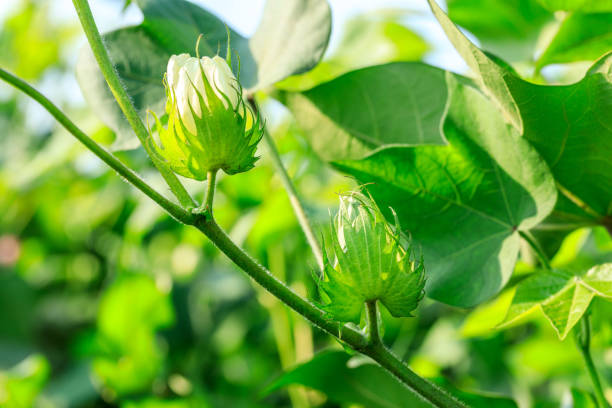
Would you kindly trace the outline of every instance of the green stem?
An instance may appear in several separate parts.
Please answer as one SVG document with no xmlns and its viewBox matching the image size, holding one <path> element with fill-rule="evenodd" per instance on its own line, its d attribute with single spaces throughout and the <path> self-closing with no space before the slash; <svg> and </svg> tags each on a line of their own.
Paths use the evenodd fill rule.
<svg viewBox="0 0 612 408">
<path fill-rule="evenodd" d="M 323 254 L 319 243 L 315 235 L 311 224 L 293 183 L 290 178 L 282 162 L 280 155 L 272 138 L 267 129 L 264 129 L 264 134 L 263 138 L 275 168 L 283 186 L 287 193 L 294 212 L 309 245 L 314 255 L 319 268 L 323 271 L 324 267 Z M 258 107 L 253 97 L 249 97 L 248 101 L 255 113 L 258 113 Z"/>
<path fill-rule="evenodd" d="M 551 270 L 551 266 L 549 261 L 543 250 L 532 235 L 527 232 L 523 231 L 519 231 L 519 235 L 528 243 L 533 250 L 536 255 L 542 266 L 548 270 Z"/>
<path fill-rule="evenodd" d="M 380 336 L 380 332 L 378 314 L 376 300 L 366 302 L 366 319 L 368 337 L 370 344 L 383 344 Z"/>
<path fill-rule="evenodd" d="M 204 208 L 212 214 L 216 180 L 217 170 L 213 171 L 209 171 L 207 174 L 207 190 L 205 199 L 204 204 Z"/>
<path fill-rule="evenodd" d="M 605 397 L 600 379 L 595 365 L 592 358 L 590 350 L 590 321 L 587 313 L 585 313 L 580 321 L 580 327 L 577 327 L 574 331 L 576 343 L 577 346 L 582 355 L 586 367 L 592 383 L 598 407 L 601 408 L 608 408 L 610 407 Z"/>
<path fill-rule="evenodd" d="M 44 108 L 69 132 L 92 152 L 129 182 L 149 197 L 179 221 L 187 224 L 192 223 L 193 216 L 171 201 L 166 198 L 150 186 L 132 170 L 126 166 L 115 156 L 97 143 L 86 134 L 75 124 L 52 102 L 42 94 L 26 82 L 10 73 L 0 68 L 0 78 L 26 94 L 39 103 Z"/>
<path fill-rule="evenodd" d="M 258 283 L 288 306 L 320 328 L 350 345 L 358 350 L 364 348 L 367 342 L 362 333 L 355 329 L 345 325 L 340 325 L 327 317 L 325 312 L 307 300 L 299 296 L 233 242 L 208 213 L 198 216 L 194 225 L 203 233 L 232 261 Z"/>
<path fill-rule="evenodd" d="M 87 0 L 73 0 L 73 3 L 90 46 L 102 73 L 110 89 L 118 104 L 145 150 L 150 157 L 154 155 L 147 141 L 149 134 L 143 122 L 137 112 L 130 98 L 120 80 L 116 70 L 104 45 L 92 14 Z M 182 203 L 187 196 L 195 208 L 196 204 L 173 172 L 168 168 L 162 165 L 155 160 L 151 160 L 171 188 L 171 190 Z"/>
</svg>

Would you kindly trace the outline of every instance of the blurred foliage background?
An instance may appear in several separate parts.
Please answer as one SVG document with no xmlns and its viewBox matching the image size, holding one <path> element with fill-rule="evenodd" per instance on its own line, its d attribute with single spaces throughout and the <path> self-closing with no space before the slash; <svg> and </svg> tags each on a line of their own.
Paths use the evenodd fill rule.
<svg viewBox="0 0 612 408">
<path fill-rule="evenodd" d="M 33 102 L 4 85 L 0 87 L 0 395 L 0 407 L 121 407 L 125 408 L 378 406 L 366 393 L 394 394 L 394 386 L 372 385 L 376 374 L 346 368 L 346 358 L 328 350 L 311 361 L 317 351 L 342 348 L 253 284 L 194 229 L 180 226 L 86 151 Z M 523 407 L 590 407 L 589 384 L 571 337 L 561 343 L 548 323 L 537 314 L 505 331 L 495 329 L 500 318 L 495 312 L 502 298 L 471 311 L 451 308 L 431 301 L 423 302 L 416 318 L 397 320 L 385 315 L 385 341 L 419 373 L 434 379 L 442 374 L 457 388 L 511 396 Z M 74 78 L 75 58 L 85 40 L 71 9 L 61 11 L 70 17 L 54 18 L 52 0 L 22 0 L 1 6 L 0 64 L 43 90 L 98 141 L 110 145 L 115 137 L 85 106 Z M 215 212 L 232 237 L 295 290 L 316 299 L 311 273 L 317 267 L 294 217 L 286 195 L 262 147 L 260 163 L 249 173 L 220 179 Z M 446 46 L 437 35 L 425 35 L 432 23 L 421 9 L 390 8 L 353 16 L 339 30 L 338 39 L 321 64 L 311 72 L 280 83 L 284 89 L 305 89 L 355 68 L 392 61 L 434 58 Z M 470 31 L 485 49 L 512 61 L 514 68 L 540 82 L 563 83 L 583 75 L 586 65 L 580 62 L 546 67 L 534 51 L 559 18 L 532 0 L 451 0 L 450 17 Z M 332 172 L 314 153 L 285 110 L 272 100 L 264 102 L 264 113 L 290 173 L 320 233 L 325 235 L 329 212 L 336 206 L 337 193 L 355 187 L 351 181 Z M 612 241 L 604 229 L 580 229 L 566 238 L 553 263 L 581 267 L 612 260 Z M 606 383 L 612 384 L 612 305 L 598 298 L 593 318 L 593 351 Z M 120 157 L 161 189 L 162 182 L 141 150 L 119 153 Z M 517 268 L 515 281 L 533 270 L 527 254 Z M 554 49 L 543 56 L 553 62 L 575 62 Z M 277 381 L 285 369 L 310 361 L 290 378 Z M 97 0 L 120 12 L 125 3 L 117 0 Z M 457 71 L 465 68 L 438 57 L 437 62 Z M 346 395 L 363 380 L 362 395 Z M 188 183 L 190 190 L 201 196 L 202 185 Z"/>
</svg>

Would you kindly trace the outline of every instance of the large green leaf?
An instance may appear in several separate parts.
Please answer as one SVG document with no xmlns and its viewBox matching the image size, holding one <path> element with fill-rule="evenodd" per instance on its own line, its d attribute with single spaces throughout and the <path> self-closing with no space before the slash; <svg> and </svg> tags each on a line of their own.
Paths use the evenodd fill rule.
<svg viewBox="0 0 612 408">
<path fill-rule="evenodd" d="M 550 322 L 561 339 L 563 340 L 587 310 L 592 300 L 596 296 L 612 299 L 612 264 L 603 264 L 591 268 L 585 275 L 578 275 L 564 271 L 543 271 L 536 274 L 518 284 L 511 304 L 505 319 L 502 323 L 502 327 L 513 323 L 527 314 L 539 308 Z"/>
<path fill-rule="evenodd" d="M 292 384 L 300 384 L 320 391 L 326 394 L 330 400 L 339 403 L 350 403 L 359 404 L 369 408 L 398 408 L 402 407 L 421 408 L 433 406 L 424 401 L 411 390 L 397 381 L 391 374 L 369 361 L 353 361 L 349 355 L 340 351 L 326 351 L 318 354 L 311 360 L 292 369 L 284 374 L 267 388 L 267 393 Z M 444 384 L 443 386 L 474 408 L 515 408 L 516 404 L 512 400 L 501 397 L 464 392 L 455 389 L 451 386 Z"/>
<path fill-rule="evenodd" d="M 552 19 L 552 14 L 540 6 L 536 0 L 449 0 L 448 5 L 448 15 L 456 23 L 473 33 L 481 42 L 483 48 L 512 61 L 519 61 L 530 60 L 533 55 L 537 39 L 543 26 Z"/>
<path fill-rule="evenodd" d="M 612 110 L 612 52 L 598 60 L 582 80 L 574 84 L 565 86 L 546 86 L 533 84 L 519 78 L 490 59 L 464 36 L 436 4 L 433 0 L 429 0 L 433 12 L 455 47 L 477 75 L 478 83 L 485 92 L 494 99 L 510 121 L 524 133 L 524 137 L 529 140 L 548 163 L 562 192 L 575 204 L 584 209 L 591 215 L 584 222 L 596 222 L 606 225 L 612 224 L 612 154 L 612 128 L 609 124 Z"/>
<path fill-rule="evenodd" d="M 367 187 L 382 209 L 392 207 L 397 213 L 402 227 L 407 228 L 416 242 L 422 249 L 428 278 L 426 291 L 428 296 L 449 304 L 468 307 L 478 304 L 497 293 L 507 281 L 513 270 L 519 247 L 519 231 L 531 228 L 539 223 L 552 209 L 556 200 L 556 191 L 553 179 L 545 163 L 530 145 L 510 126 L 505 123 L 498 112 L 483 95 L 469 86 L 459 84 L 449 75 L 452 91 L 449 109 L 443 129 L 450 146 L 389 147 L 381 149 L 361 160 L 341 161 L 335 163 L 337 168 L 356 177 L 360 183 L 370 183 Z"/>
<path fill-rule="evenodd" d="M 556 63 L 564 63 L 578 61 L 590 61 L 595 60 L 612 49 L 612 13 L 598 13 L 586 14 L 574 13 L 567 17 L 560 26 L 553 39 L 537 61 L 537 66 L 542 67 L 549 64 Z"/>
<path fill-rule="evenodd" d="M 293 113 L 300 127 L 304 129 L 315 151 L 323 158 L 329 160 L 360 158 L 378 147 L 388 145 L 443 144 L 440 127 L 447 100 L 447 89 L 444 71 L 421 63 L 399 62 L 365 68 L 349 73 L 302 93 L 286 93 L 285 102 Z"/>
<path fill-rule="evenodd" d="M 165 97 L 162 81 L 168 59 L 172 54 L 185 53 L 195 54 L 195 47 L 199 34 L 205 34 L 199 45 L 200 55 L 214 55 L 218 52 L 225 53 L 227 34 L 226 24 L 211 13 L 185 0 L 137 0 L 144 14 L 144 21 L 140 26 L 121 29 L 102 36 L 124 85 L 143 118 L 148 108 L 162 115 Z M 331 26 L 330 10 L 326 0 L 268 0 L 260 25 L 252 38 L 246 39 L 230 29 L 232 49 L 240 55 L 240 79 L 243 86 L 251 92 L 268 86 L 291 75 L 303 72 L 313 67 L 320 59 L 328 43 Z M 125 149 L 138 147 L 138 143 L 123 115 L 117 107 L 90 50 L 86 49 L 82 53 L 77 66 L 77 74 L 80 85 L 87 100 L 103 121 L 117 133 L 115 148 Z M 234 58 L 234 70 L 238 71 L 238 59 Z"/>
<path fill-rule="evenodd" d="M 612 147 L 612 128 L 610 121 L 612 110 L 612 52 L 598 62 L 580 82 L 566 86 L 545 86 L 532 84 L 515 77 L 508 77 L 508 84 L 523 118 L 524 128 L 524 136 L 536 149 L 548 163 L 562 192 L 573 201 L 589 211 L 593 220 L 605 224 L 611 221 L 605 218 L 612 215 Z"/>
</svg>

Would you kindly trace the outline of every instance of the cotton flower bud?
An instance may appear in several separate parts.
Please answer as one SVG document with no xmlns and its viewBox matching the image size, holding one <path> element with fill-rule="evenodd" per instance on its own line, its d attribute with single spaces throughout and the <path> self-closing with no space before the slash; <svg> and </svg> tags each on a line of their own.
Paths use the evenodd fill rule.
<svg viewBox="0 0 612 408">
<path fill-rule="evenodd" d="M 325 256 L 324 276 L 318 281 L 325 303 L 322 307 L 337 321 L 359 323 L 366 302 L 380 301 L 394 317 L 406 317 L 411 315 L 424 295 L 424 268 L 422 262 L 413 258 L 407 241 L 401 234 L 399 224 L 392 226 L 385 220 L 381 212 L 371 200 L 359 193 L 353 193 L 340 197 L 340 205 L 338 213 L 332 223 L 332 244 L 334 259 L 333 265 L 329 260 L 329 256 Z"/>
<path fill-rule="evenodd" d="M 153 143 L 155 150 L 168 165 L 178 174 L 198 180 L 205 180 L 208 172 L 223 169 L 228 175 L 246 171 L 252 168 L 256 160 L 255 153 L 258 143 L 264 133 L 258 116 L 254 121 L 253 115 L 242 96 L 242 88 L 226 60 L 218 56 L 197 58 L 192 57 L 187 54 L 172 55 L 169 61 L 165 78 L 166 82 L 168 125 L 164 128 L 158 118 L 155 117 L 159 143 Z"/>
</svg>

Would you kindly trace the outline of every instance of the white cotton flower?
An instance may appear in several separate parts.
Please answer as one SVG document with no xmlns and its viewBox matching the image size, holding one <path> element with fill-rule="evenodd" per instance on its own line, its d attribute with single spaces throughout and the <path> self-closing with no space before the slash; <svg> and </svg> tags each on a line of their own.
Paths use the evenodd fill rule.
<svg viewBox="0 0 612 408">
<path fill-rule="evenodd" d="M 165 129 L 156 116 L 156 128 L 159 138 L 159 144 L 150 138 L 155 150 L 174 172 L 198 180 L 205 180 L 209 171 L 223 170 L 229 174 L 233 174 L 246 171 L 253 167 L 256 160 L 255 151 L 264 131 L 258 118 L 255 118 L 243 99 L 240 86 L 227 61 L 218 56 L 195 58 L 187 54 L 174 55 L 169 59 L 166 72 L 168 125 Z"/>
</svg>

